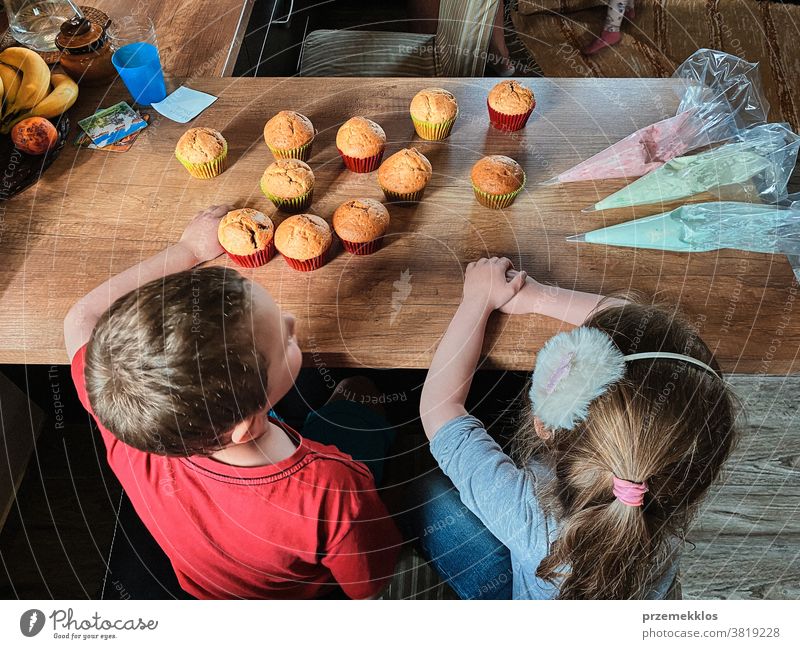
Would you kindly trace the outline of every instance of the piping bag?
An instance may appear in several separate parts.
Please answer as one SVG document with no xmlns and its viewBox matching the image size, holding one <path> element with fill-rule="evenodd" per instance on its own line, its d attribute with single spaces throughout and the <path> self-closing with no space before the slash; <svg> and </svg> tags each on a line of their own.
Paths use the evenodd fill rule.
<svg viewBox="0 0 800 649">
<path fill-rule="evenodd" d="M 724 187 L 737 185 L 748 201 L 777 203 L 786 197 L 787 184 L 795 165 L 800 145 L 800 137 L 792 132 L 787 123 L 771 123 L 752 127 L 740 132 L 734 141 L 701 153 L 675 158 L 583 211 L 588 212 L 646 204 L 670 202 Z"/>
<path fill-rule="evenodd" d="M 706 252 L 721 249 L 735 249 L 752 252 L 800 255 L 800 202 L 794 202 L 789 207 L 738 202 L 709 202 L 682 206 L 672 211 L 569 237 L 568 241 L 679 252 Z"/>
<path fill-rule="evenodd" d="M 708 49 L 699 49 L 675 70 L 673 77 L 685 81 L 681 101 L 675 116 L 660 121 L 643 128 L 568 170 L 543 183 L 549 185 L 578 181 L 638 177 L 647 174 L 672 159 L 694 150 L 731 139 L 741 130 L 765 122 L 769 111 L 769 105 L 762 88 L 757 63 L 750 63 L 730 54 Z"/>
</svg>

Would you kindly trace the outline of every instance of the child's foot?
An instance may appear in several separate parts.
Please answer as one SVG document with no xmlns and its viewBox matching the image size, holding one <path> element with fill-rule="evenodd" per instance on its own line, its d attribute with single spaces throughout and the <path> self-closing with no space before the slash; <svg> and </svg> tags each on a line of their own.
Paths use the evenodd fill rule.
<svg viewBox="0 0 800 649">
<path fill-rule="evenodd" d="M 586 55 L 593 55 L 607 47 L 613 46 L 619 43 L 621 39 L 621 32 L 615 32 L 603 31 L 600 37 L 596 38 L 593 42 L 582 50 L 582 53 Z"/>
<path fill-rule="evenodd" d="M 636 16 L 636 11 L 635 7 L 632 6 L 626 10 L 624 15 L 626 19 L 630 20 L 634 20 Z"/>
</svg>

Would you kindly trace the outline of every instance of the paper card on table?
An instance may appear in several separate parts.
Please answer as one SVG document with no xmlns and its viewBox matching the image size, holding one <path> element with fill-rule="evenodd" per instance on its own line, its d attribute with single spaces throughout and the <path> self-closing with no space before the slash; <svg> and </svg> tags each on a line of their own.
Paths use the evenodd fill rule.
<svg viewBox="0 0 800 649">
<path fill-rule="evenodd" d="M 182 86 L 161 101 L 153 103 L 152 107 L 164 116 L 179 123 L 186 123 L 195 117 L 218 99 L 214 96 Z"/>
<path fill-rule="evenodd" d="M 108 108 L 101 109 L 89 117 L 79 120 L 78 124 L 87 134 L 96 146 L 101 147 L 111 144 L 131 135 L 145 128 L 147 124 L 136 111 L 131 108 L 126 102 L 120 102 Z"/>
<path fill-rule="evenodd" d="M 102 147 L 98 147 L 85 132 L 79 132 L 73 143 L 76 146 L 93 150 L 120 152 L 125 152 L 130 149 L 142 131 L 140 130 L 114 143 Z M 150 113 L 140 113 L 140 115 L 145 122 L 149 124 L 150 118 Z"/>
</svg>

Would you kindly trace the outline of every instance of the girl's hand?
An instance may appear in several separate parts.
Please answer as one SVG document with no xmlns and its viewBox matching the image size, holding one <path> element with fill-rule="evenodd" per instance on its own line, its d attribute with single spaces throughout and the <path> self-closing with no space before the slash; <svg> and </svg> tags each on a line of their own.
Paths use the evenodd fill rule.
<svg viewBox="0 0 800 649">
<path fill-rule="evenodd" d="M 510 259 L 494 257 L 490 259 L 484 258 L 469 264 L 466 268 L 463 298 L 465 304 L 482 309 L 484 313 L 489 313 L 501 307 L 514 298 L 525 285 L 527 274 L 523 270 L 508 280 L 507 273 L 514 268 Z"/>
<path fill-rule="evenodd" d="M 180 239 L 180 244 L 192 253 L 199 263 L 211 260 L 222 254 L 224 250 L 219 243 L 217 233 L 220 220 L 229 211 L 233 209 L 231 205 L 214 205 L 198 213 L 186 227 Z"/>
<path fill-rule="evenodd" d="M 523 288 L 512 298 L 508 302 L 501 306 L 499 310 L 504 313 L 513 315 L 537 313 L 537 304 L 541 293 L 542 285 L 531 277 L 527 277 Z M 511 269 L 506 272 L 506 278 L 510 281 L 519 275 L 519 271 Z"/>
</svg>

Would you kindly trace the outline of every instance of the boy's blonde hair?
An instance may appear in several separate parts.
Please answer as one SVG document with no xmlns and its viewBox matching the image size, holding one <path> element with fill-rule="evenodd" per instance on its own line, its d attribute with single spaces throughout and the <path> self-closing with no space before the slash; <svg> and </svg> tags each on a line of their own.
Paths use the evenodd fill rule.
<svg viewBox="0 0 800 649">
<path fill-rule="evenodd" d="M 687 362 L 655 360 L 627 364 L 624 378 L 591 404 L 588 417 L 571 431 L 556 431 L 547 439 L 538 438 L 530 410 L 525 417 L 516 439 L 518 460 L 524 465 L 534 456 L 552 467 L 555 477 L 539 494 L 544 509 L 561 522 L 560 534 L 537 569 L 537 577 L 553 581 L 563 576 L 559 599 L 615 599 L 642 598 L 652 583 L 655 567 L 666 562 L 672 534 L 682 539 L 699 504 L 735 446 L 734 398 L 722 379 Z M 719 370 L 713 355 L 694 330 L 673 308 L 632 303 L 623 306 L 603 308 L 588 319 L 584 326 L 595 327 L 607 333 L 624 354 L 659 351 L 687 354 Z M 642 507 L 626 506 L 612 494 L 612 475 L 636 482 L 646 481 L 649 488 Z"/>
</svg>

